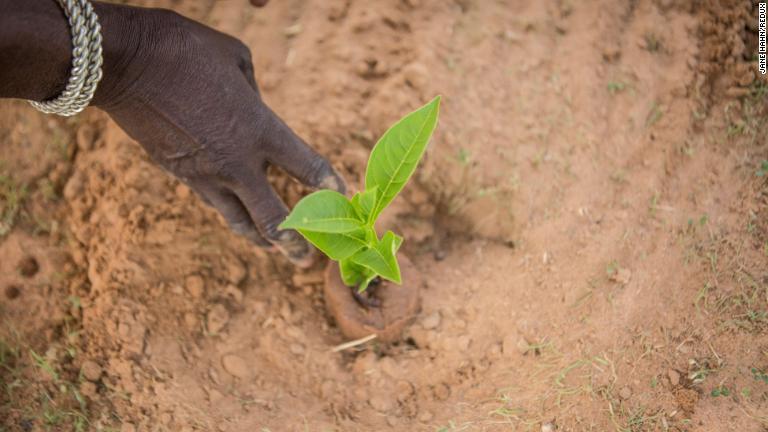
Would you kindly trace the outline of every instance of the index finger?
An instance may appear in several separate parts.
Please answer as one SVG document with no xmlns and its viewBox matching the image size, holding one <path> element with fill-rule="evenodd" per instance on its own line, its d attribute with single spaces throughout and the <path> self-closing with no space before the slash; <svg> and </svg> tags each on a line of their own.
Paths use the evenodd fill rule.
<svg viewBox="0 0 768 432">
<path fill-rule="evenodd" d="M 334 170 L 329 161 L 310 147 L 283 122 L 269 107 L 265 107 L 268 114 L 267 122 L 270 132 L 265 143 L 269 151 L 267 155 L 268 161 L 284 169 L 291 175 L 306 185 L 318 189 L 333 189 L 342 194 L 346 193 L 346 184 L 340 175 Z"/>
</svg>

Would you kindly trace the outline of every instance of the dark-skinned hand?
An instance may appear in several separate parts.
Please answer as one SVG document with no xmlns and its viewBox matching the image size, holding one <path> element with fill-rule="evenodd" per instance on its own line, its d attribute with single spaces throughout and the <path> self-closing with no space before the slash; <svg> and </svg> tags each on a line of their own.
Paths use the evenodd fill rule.
<svg viewBox="0 0 768 432">
<path fill-rule="evenodd" d="M 249 50 L 241 41 L 167 10 L 151 9 L 93 2 L 102 29 L 103 47 L 103 77 L 91 104 L 104 110 L 133 138 L 140 143 L 157 163 L 189 186 L 223 215 L 232 229 L 261 247 L 278 249 L 299 266 L 311 265 L 314 250 L 296 231 L 281 231 L 277 228 L 289 211 L 267 181 L 266 170 L 269 165 L 276 165 L 310 187 L 334 189 L 344 193 L 344 183 L 327 161 L 308 146 L 262 101 L 255 79 Z M 42 101 L 54 98 L 63 90 L 70 73 L 72 44 L 69 29 L 63 11 L 54 0 L 0 0 L 0 96 Z M 250 0 L 253 5 L 263 6 L 267 0 Z"/>
<path fill-rule="evenodd" d="M 184 182 L 224 216 L 232 230 L 246 237 L 261 247 L 278 249 L 298 266 L 312 265 L 313 249 L 296 231 L 276 229 L 288 213 L 288 209 L 267 181 L 266 168 L 273 163 L 310 187 L 334 189 L 344 193 L 344 183 L 328 162 L 296 135 L 261 99 L 254 75 L 250 50 L 238 40 L 169 11 L 126 8 L 139 20 L 127 38 L 129 45 L 138 49 L 122 49 L 122 55 L 110 62 L 113 70 L 105 69 L 105 78 L 93 103 L 106 111 L 133 138 L 140 143 L 157 163 Z"/>
</svg>

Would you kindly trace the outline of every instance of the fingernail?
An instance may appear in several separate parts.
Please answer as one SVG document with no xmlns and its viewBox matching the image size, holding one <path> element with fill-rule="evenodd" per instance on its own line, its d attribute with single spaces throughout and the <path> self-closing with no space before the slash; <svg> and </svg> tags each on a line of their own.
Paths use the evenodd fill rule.
<svg viewBox="0 0 768 432">
<path fill-rule="evenodd" d="M 302 268 L 309 268 L 314 264 L 316 256 L 315 248 L 310 244 L 296 232 L 291 230 L 287 230 L 280 233 L 278 240 L 274 243 L 275 247 L 289 259 L 295 266 Z"/>
<path fill-rule="evenodd" d="M 258 231 L 255 230 L 252 225 L 244 223 L 231 223 L 230 227 L 233 232 L 244 237 L 257 246 L 265 250 L 269 251 L 273 251 L 275 247 L 265 239 L 261 235 Z"/>
<path fill-rule="evenodd" d="M 320 189 L 330 189 L 335 190 L 343 194 L 346 190 L 346 186 L 340 175 L 334 172 L 330 175 L 326 176 L 319 184 Z"/>
</svg>

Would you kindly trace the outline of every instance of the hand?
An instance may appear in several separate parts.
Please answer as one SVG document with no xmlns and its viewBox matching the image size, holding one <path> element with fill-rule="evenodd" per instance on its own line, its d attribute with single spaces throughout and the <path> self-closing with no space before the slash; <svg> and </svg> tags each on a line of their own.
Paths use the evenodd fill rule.
<svg viewBox="0 0 768 432">
<path fill-rule="evenodd" d="M 104 110 L 133 138 L 141 144 L 156 162 L 188 185 L 223 215 L 232 229 L 262 247 L 276 247 L 298 266 L 312 265 L 313 249 L 294 231 L 277 229 L 289 211 L 267 181 L 266 169 L 269 164 L 275 164 L 307 185 L 316 188 L 330 188 L 344 193 L 345 183 L 325 159 L 309 147 L 261 100 L 254 76 L 249 49 L 238 40 L 169 11 L 100 4 L 96 8 L 102 22 L 105 51 L 104 77 L 92 103 Z"/>
</svg>

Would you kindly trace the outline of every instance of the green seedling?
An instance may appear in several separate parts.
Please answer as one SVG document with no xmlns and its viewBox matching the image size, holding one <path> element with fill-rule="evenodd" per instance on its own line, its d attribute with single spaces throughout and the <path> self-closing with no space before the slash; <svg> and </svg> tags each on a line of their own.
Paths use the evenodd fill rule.
<svg viewBox="0 0 768 432">
<path fill-rule="evenodd" d="M 763 160 L 761 163 L 760 167 L 758 169 L 755 174 L 758 177 L 764 177 L 768 176 L 768 160 Z"/>
<path fill-rule="evenodd" d="M 721 396 L 725 397 L 730 396 L 731 392 L 729 388 L 723 385 L 720 385 L 711 391 L 711 396 L 713 397 L 717 397 Z"/>
<path fill-rule="evenodd" d="M 752 367 L 751 370 L 753 377 L 756 381 L 762 381 L 767 384 L 768 384 L 768 373 L 764 372 L 759 369 Z"/>
<path fill-rule="evenodd" d="M 389 230 L 380 238 L 375 229 L 375 221 L 408 182 L 425 151 L 438 119 L 440 95 L 429 103 L 404 117 L 387 130 L 374 147 L 369 157 L 365 177 L 365 191 L 355 193 L 351 200 L 336 191 L 328 190 L 317 191 L 303 198 L 278 228 L 296 230 L 331 259 L 339 262 L 341 277 L 346 286 L 358 287 L 358 292 L 363 292 L 378 276 L 400 285 L 401 276 L 396 254 L 404 239 Z"/>
<path fill-rule="evenodd" d="M 612 81 L 607 84 L 607 88 L 610 94 L 614 95 L 621 92 L 626 89 L 627 85 L 623 82 L 617 81 Z"/>
</svg>

